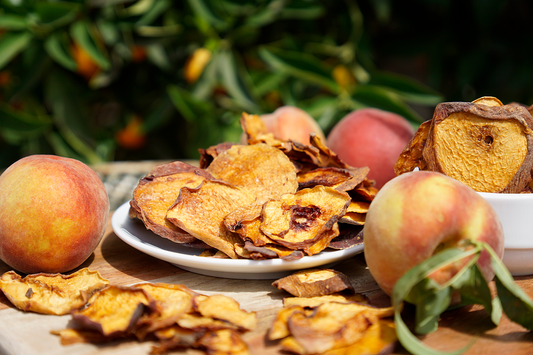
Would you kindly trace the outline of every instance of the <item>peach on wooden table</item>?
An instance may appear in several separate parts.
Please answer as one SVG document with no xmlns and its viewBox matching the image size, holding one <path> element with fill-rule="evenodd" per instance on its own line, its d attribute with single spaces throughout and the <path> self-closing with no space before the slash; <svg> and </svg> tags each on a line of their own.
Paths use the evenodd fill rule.
<svg viewBox="0 0 533 355">
<path fill-rule="evenodd" d="M 6 169 L 0 177 L 0 243 L 0 258 L 11 267 L 23 273 L 37 273 L 41 272 L 54 273 L 69 271 L 79 266 L 92 254 L 105 232 L 109 215 L 109 201 L 103 182 L 91 168 L 78 160 L 50 155 L 32 155 L 19 160 Z"/>
</svg>

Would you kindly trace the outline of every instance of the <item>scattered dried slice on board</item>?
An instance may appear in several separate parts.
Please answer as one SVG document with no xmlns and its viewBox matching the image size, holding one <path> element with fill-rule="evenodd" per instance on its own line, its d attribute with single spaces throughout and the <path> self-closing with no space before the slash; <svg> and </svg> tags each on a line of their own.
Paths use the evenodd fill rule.
<svg viewBox="0 0 533 355">
<path fill-rule="evenodd" d="M 152 347 L 150 355 L 154 355 L 165 354 L 174 349 L 184 349 L 197 347 L 198 341 L 204 333 L 182 328 L 177 325 L 172 326 L 155 331 L 154 334 L 160 342 Z"/>
<path fill-rule="evenodd" d="M 289 297 L 283 299 L 283 303 L 284 307 L 297 306 L 312 308 L 315 308 L 322 304 L 330 302 L 343 303 L 351 303 L 355 302 L 361 304 L 368 304 L 368 298 L 361 294 L 356 293 L 354 294 L 334 294 L 321 296 L 311 297 Z"/>
<path fill-rule="evenodd" d="M 182 187 L 186 187 L 193 188 L 198 186 L 207 178 L 211 178 L 210 174 L 199 168 L 182 162 L 174 162 L 158 166 L 145 177 L 141 179 L 133 192 L 133 197 L 130 202 L 131 206 L 136 212 L 137 217 L 142 220 L 147 229 L 164 238 L 186 245 L 192 242 L 191 246 L 206 247 L 204 243 L 198 243 L 199 241 L 188 233 L 171 223 L 165 218 L 167 211 L 177 198 Z"/>
<path fill-rule="evenodd" d="M 13 271 L 9 271 L 3 274 L 0 280 L 0 289 L 14 306 L 24 311 L 30 311 L 38 313 L 54 315 L 63 315 L 86 304 L 91 295 L 101 289 L 109 285 L 109 281 L 103 278 L 98 271 L 91 271 L 86 268 L 83 268 L 69 275 L 40 273 L 38 274 L 30 274 L 23 278 Z"/>
<path fill-rule="evenodd" d="M 218 355 L 226 354 L 237 355 L 249 355 L 250 351 L 247 344 L 243 340 L 239 332 L 225 328 L 224 330 L 210 331 L 205 334 L 199 339 L 198 344 L 206 348 L 207 354 Z"/>
<path fill-rule="evenodd" d="M 156 301 L 145 291 L 138 288 L 111 285 L 95 293 L 89 300 L 87 304 L 83 309 L 75 310 L 71 313 L 74 321 L 87 329 L 92 329 L 98 331 L 108 337 L 116 337 L 129 335 L 134 329 L 140 317 L 142 316 L 146 309 L 156 311 L 157 307 Z"/>
<path fill-rule="evenodd" d="M 208 330 L 233 329 L 237 329 L 239 328 L 231 323 L 225 321 L 203 316 L 195 313 L 186 314 L 181 317 L 177 320 L 177 323 L 180 327 L 200 332 Z"/>
<path fill-rule="evenodd" d="M 99 332 L 95 330 L 78 329 L 70 328 L 59 330 L 53 330 L 49 333 L 56 335 L 60 337 L 60 343 L 63 345 L 70 345 L 78 343 L 104 343 L 109 341 L 109 337 L 106 336 Z"/>
<path fill-rule="evenodd" d="M 442 173 L 462 182 L 480 192 L 507 193 L 521 193 L 531 180 L 531 170 L 533 166 L 533 118 L 526 108 L 517 104 L 502 105 L 498 99 L 491 97 L 484 97 L 472 102 L 448 102 L 437 105 L 429 129 L 425 126 L 420 134 L 415 135 L 421 145 L 428 130 L 422 153 L 423 161 L 418 168 Z M 408 171 L 420 160 L 420 148 L 412 149 L 416 142 L 412 142 L 401 155 L 396 167 L 397 174 Z"/>
<path fill-rule="evenodd" d="M 328 231 L 333 229 L 339 218 L 343 216 L 351 200 L 348 194 L 341 192 L 329 187 L 317 186 L 313 188 L 301 190 L 294 194 L 287 194 L 278 199 L 268 201 L 263 205 L 261 231 L 277 243 L 291 249 L 306 249 L 318 242 L 320 238 L 326 237 Z"/>
<path fill-rule="evenodd" d="M 208 245 L 221 251 L 233 259 L 237 258 L 234 248 L 234 244 L 242 242 L 241 238 L 226 229 L 224 222 L 224 218 L 231 212 L 239 207 L 251 204 L 255 201 L 255 196 L 246 189 L 242 187 L 238 187 L 222 181 L 214 180 L 212 181 L 206 180 L 197 188 L 182 188 L 179 196 L 175 203 L 170 207 L 167 213 L 167 218 L 170 222 L 191 234 Z"/>
<path fill-rule="evenodd" d="M 280 340 L 280 345 L 283 350 L 298 354 L 339 354 L 377 354 L 393 345 L 397 340 L 393 321 L 385 319 L 393 316 L 393 307 L 379 308 L 357 303 L 324 302 L 311 309 L 300 305 L 285 305 L 277 314 L 267 335 L 270 340 Z"/>
<path fill-rule="evenodd" d="M 222 320 L 232 324 L 243 330 L 252 330 L 256 328 L 257 324 L 257 318 L 255 312 L 248 312 L 241 309 L 239 303 L 232 298 L 220 294 L 218 295 L 213 295 L 199 300 L 195 308 L 202 316 Z"/>
<path fill-rule="evenodd" d="M 247 188 L 252 193 L 257 197 L 258 202 L 265 201 L 272 198 L 276 198 L 285 193 L 289 193 L 296 192 L 298 185 L 295 167 L 286 155 L 278 149 L 265 144 L 256 144 L 252 145 L 235 145 L 216 157 L 206 170 L 216 178 L 225 181 L 233 185 Z"/>
<path fill-rule="evenodd" d="M 272 285 L 278 288 L 286 291 L 296 297 L 313 297 L 333 294 L 342 291 L 350 293 L 354 293 L 354 289 L 346 275 L 333 269 L 317 268 L 299 271 L 273 282 Z"/>
<path fill-rule="evenodd" d="M 159 283 L 142 283 L 134 286 L 144 290 L 158 303 L 159 312 L 154 312 L 145 314 L 138 320 L 135 332 L 135 335 L 140 339 L 144 339 L 147 334 L 167 326 L 174 324 L 182 315 L 191 311 L 193 307 L 193 298 L 195 294 L 193 291 L 182 285 L 178 285 Z"/>
</svg>

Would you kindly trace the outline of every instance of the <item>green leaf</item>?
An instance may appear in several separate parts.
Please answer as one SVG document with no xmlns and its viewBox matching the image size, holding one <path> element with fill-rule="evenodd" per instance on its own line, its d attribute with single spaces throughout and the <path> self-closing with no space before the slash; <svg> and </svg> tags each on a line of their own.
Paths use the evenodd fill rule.
<svg viewBox="0 0 533 355">
<path fill-rule="evenodd" d="M 17 15 L 11 14 L 0 14 L 0 29 L 11 31 L 14 31 L 23 30 L 27 28 L 27 21 L 25 17 Z"/>
<path fill-rule="evenodd" d="M 533 330 L 533 302 L 530 298 L 515 282 L 511 274 L 494 251 L 488 244 L 484 244 L 484 248 L 488 251 L 491 256 L 491 266 L 495 274 L 495 282 L 499 298 L 500 298 L 503 309 L 506 315 L 510 320 L 519 324 L 529 330 Z"/>
<path fill-rule="evenodd" d="M 280 71 L 291 75 L 303 81 L 318 85 L 334 93 L 339 93 L 339 87 L 332 77 L 331 72 L 318 58 L 304 53 L 271 49 L 264 47 L 260 47 L 259 53 L 263 60 L 269 64 L 274 71 Z"/>
<path fill-rule="evenodd" d="M 217 16 L 216 12 L 212 6 L 210 6 L 211 1 L 197 0 L 188 0 L 189 5 L 193 10 L 194 12 L 201 20 L 210 25 L 216 27 L 220 30 L 227 28 L 230 24 L 225 21 Z"/>
<path fill-rule="evenodd" d="M 69 40 L 65 33 L 54 33 L 46 39 L 44 43 L 44 47 L 51 58 L 64 67 L 72 71 L 76 70 L 77 66 L 76 62 L 72 59 L 69 53 Z"/>
<path fill-rule="evenodd" d="M 108 58 L 108 54 L 104 47 L 100 43 L 94 33 L 96 32 L 92 26 L 86 21 L 82 20 L 73 24 L 70 29 L 71 35 L 74 41 L 78 45 L 85 50 L 98 66 L 104 70 L 110 69 L 111 65 Z"/>
<path fill-rule="evenodd" d="M 449 306 L 451 301 L 451 289 L 448 287 L 442 287 L 433 280 L 429 278 L 425 278 L 416 285 L 411 290 L 408 296 L 409 302 L 416 305 L 416 321 L 415 332 L 419 334 L 427 334 L 437 330 L 439 317 Z"/>
<path fill-rule="evenodd" d="M 246 74 L 238 69 L 234 55 L 229 51 L 221 51 L 216 53 L 215 54 L 213 60 L 217 63 L 218 71 L 225 89 L 227 90 L 230 95 L 243 109 L 255 112 L 258 108 L 250 92 L 245 85 L 245 79 L 242 77 Z"/>
<path fill-rule="evenodd" d="M 51 26 L 56 28 L 70 23 L 75 20 L 77 15 L 81 9 L 81 5 L 71 2 L 61 1 L 63 2 L 40 1 L 35 4 L 35 13 L 40 17 L 40 22 Z"/>
<path fill-rule="evenodd" d="M 468 274 L 469 279 L 461 285 L 454 285 L 454 288 L 457 289 L 461 296 L 461 303 L 465 305 L 468 304 L 479 304 L 483 306 L 491 316 L 491 319 L 494 325 L 498 325 L 502 315 L 502 308 L 501 303 L 498 297 L 492 299 L 491 292 L 487 283 L 487 282 L 476 263 L 470 270 L 472 271 Z"/>
<path fill-rule="evenodd" d="M 17 132 L 34 134 L 34 133 L 43 131 L 51 126 L 52 122 L 48 117 L 39 117 L 31 115 L 24 111 L 15 110 L 5 104 L 0 104 L 0 125 L 1 129 L 9 129 Z"/>
<path fill-rule="evenodd" d="M 155 1 L 148 11 L 142 15 L 142 16 L 135 24 L 136 27 L 145 26 L 151 25 L 157 18 L 168 10 L 172 5 L 171 1 L 167 0 L 159 0 Z"/>
<path fill-rule="evenodd" d="M 371 85 L 383 87 L 393 91 L 398 94 L 401 98 L 409 102 L 427 105 L 435 105 L 443 101 L 443 96 L 434 90 L 409 77 L 397 74 L 384 72 L 373 72 L 369 81 L 368 84 Z"/>
<path fill-rule="evenodd" d="M 213 111 L 214 107 L 207 102 L 195 99 L 189 92 L 175 85 L 169 85 L 167 88 L 167 92 L 172 102 L 176 108 L 180 113 L 188 122 L 193 123 L 197 118 L 197 117 Z"/>
<path fill-rule="evenodd" d="M 404 117 L 410 121 L 419 124 L 425 120 L 411 108 L 403 102 L 399 96 L 394 92 L 379 86 L 367 85 L 359 85 L 352 97 L 356 104 L 361 104 L 367 107 L 374 107 L 396 113 Z"/>
<path fill-rule="evenodd" d="M 1 69 L 10 62 L 13 58 L 27 47 L 30 43 L 33 37 L 32 33 L 26 32 L 19 33 L 7 33 L 0 37 L 0 69 Z"/>
</svg>

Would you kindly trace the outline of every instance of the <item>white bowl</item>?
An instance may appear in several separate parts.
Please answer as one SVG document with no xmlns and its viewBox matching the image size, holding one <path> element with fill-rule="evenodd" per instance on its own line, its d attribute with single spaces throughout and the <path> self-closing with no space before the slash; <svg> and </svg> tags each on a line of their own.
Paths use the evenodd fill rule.
<svg viewBox="0 0 533 355">
<path fill-rule="evenodd" d="M 509 270 L 513 276 L 529 275 L 533 274 L 533 229 L 531 225 L 533 222 L 533 194 L 524 194 L 482 193 L 478 193 L 494 208 L 502 224 L 505 236 L 503 262 Z"/>
</svg>

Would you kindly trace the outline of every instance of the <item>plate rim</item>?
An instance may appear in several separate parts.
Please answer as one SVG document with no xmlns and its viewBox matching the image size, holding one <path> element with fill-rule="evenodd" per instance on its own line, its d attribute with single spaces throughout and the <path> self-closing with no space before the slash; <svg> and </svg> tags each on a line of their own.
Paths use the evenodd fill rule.
<svg viewBox="0 0 533 355">
<path fill-rule="evenodd" d="M 116 209 L 111 218 L 111 223 L 113 231 L 123 242 L 144 253 L 173 264 L 178 267 L 182 265 L 186 267 L 232 274 L 237 273 L 251 274 L 256 273 L 267 273 L 302 269 L 324 265 L 342 261 L 363 252 L 364 248 L 364 243 L 359 244 L 347 249 L 322 252 L 316 255 L 310 256 L 305 256 L 301 259 L 290 261 L 279 259 L 256 260 L 244 259 L 223 259 L 198 257 L 198 255 L 188 254 L 164 249 L 143 240 L 125 227 L 130 227 L 137 222 L 131 219 L 128 214 L 131 201 L 127 201 Z M 143 232 L 152 234 L 156 237 L 161 238 L 146 228 Z M 220 268 L 224 268 L 228 270 L 214 270 L 213 267 Z M 141 221 L 137 226 L 143 226 Z"/>
</svg>

